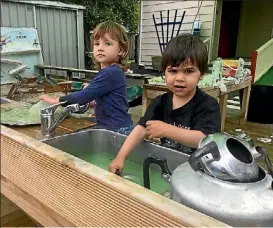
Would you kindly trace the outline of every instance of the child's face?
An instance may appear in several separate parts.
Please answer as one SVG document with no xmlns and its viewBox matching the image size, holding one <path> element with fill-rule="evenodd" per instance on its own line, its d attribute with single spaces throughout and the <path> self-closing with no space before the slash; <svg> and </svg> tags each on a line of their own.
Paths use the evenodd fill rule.
<svg viewBox="0 0 273 228">
<path fill-rule="evenodd" d="M 186 97 L 194 94 L 195 92 L 196 87 L 202 76 L 198 68 L 189 62 L 188 64 L 182 64 L 178 67 L 174 67 L 168 66 L 165 71 L 165 78 L 166 84 L 170 91 L 172 91 L 176 96 L 181 97 Z"/>
<path fill-rule="evenodd" d="M 101 64 L 101 68 L 103 68 L 110 65 L 114 63 L 118 63 L 119 59 L 123 54 L 123 52 L 121 49 L 118 41 L 114 40 L 110 37 L 108 33 L 106 33 L 104 37 L 100 37 L 98 40 L 94 40 L 94 44 L 93 48 L 94 58 Z"/>
</svg>

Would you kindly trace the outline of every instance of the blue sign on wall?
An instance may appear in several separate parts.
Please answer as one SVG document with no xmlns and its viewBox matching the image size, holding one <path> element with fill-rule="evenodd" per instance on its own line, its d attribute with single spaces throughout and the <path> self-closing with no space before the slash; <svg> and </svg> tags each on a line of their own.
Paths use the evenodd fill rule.
<svg viewBox="0 0 273 228">
<path fill-rule="evenodd" d="M 14 76 L 10 74 L 10 71 L 14 69 L 23 69 L 18 74 L 22 77 L 34 76 L 34 65 L 43 64 L 43 60 L 38 36 L 37 29 L 33 28 L 19 28 L 1 27 L 1 84 L 13 83 L 17 81 Z M 25 65 L 27 67 L 21 67 Z"/>
</svg>

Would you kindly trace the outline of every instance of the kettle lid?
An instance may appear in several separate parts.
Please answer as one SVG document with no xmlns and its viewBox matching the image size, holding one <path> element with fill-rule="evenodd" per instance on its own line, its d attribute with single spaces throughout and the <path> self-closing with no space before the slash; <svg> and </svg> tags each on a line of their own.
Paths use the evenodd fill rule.
<svg viewBox="0 0 273 228">
<path fill-rule="evenodd" d="M 204 172 L 209 175 L 219 179 L 234 182 L 238 182 L 243 183 L 257 181 L 259 172 L 259 167 L 252 155 L 250 148 L 246 143 L 228 134 L 224 133 L 215 133 L 207 136 L 200 141 L 199 147 L 191 156 L 189 160 L 190 165 L 195 171 L 199 170 Z"/>
</svg>

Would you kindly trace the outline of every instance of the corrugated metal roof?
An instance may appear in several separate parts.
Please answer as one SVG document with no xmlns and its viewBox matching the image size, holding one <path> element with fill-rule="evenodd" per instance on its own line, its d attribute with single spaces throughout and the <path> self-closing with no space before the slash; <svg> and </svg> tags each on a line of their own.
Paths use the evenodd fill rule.
<svg viewBox="0 0 273 228">
<path fill-rule="evenodd" d="M 66 4 L 61 2 L 51 1 L 40 1 L 24 0 L 4 0 L 6 1 L 15 2 L 31 4 L 36 5 L 43 6 L 47 6 L 61 8 L 79 9 L 83 9 L 82 10 L 86 9 L 86 7 L 79 5 L 70 4 Z"/>
</svg>

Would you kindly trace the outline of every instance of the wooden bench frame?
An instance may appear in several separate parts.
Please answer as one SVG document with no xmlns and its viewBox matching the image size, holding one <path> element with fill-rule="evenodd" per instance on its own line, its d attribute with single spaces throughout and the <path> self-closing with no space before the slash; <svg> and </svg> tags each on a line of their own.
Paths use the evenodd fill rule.
<svg viewBox="0 0 273 228">
<path fill-rule="evenodd" d="M 35 65 L 35 68 L 41 76 L 44 76 L 45 74 L 45 70 L 53 70 L 66 71 L 67 75 L 67 80 L 71 81 L 72 79 L 72 74 L 73 72 L 78 73 L 91 74 L 95 74 L 99 72 L 96 70 L 76 69 L 78 68 L 76 68 L 62 67 L 46 65 L 38 64 L 40 65 Z"/>
<path fill-rule="evenodd" d="M 246 122 L 247 114 L 248 110 L 249 100 L 251 88 L 251 84 L 252 76 L 248 77 L 243 81 L 238 84 L 230 83 L 226 84 L 227 88 L 227 92 L 221 92 L 219 88 L 202 88 L 203 91 L 216 98 L 218 97 L 219 98 L 219 102 L 221 114 L 221 131 L 224 131 L 225 123 L 225 121 L 239 123 L 237 124 L 244 125 Z M 243 96 L 241 112 L 240 119 L 238 120 L 234 120 L 230 117 L 226 117 L 227 111 L 227 106 L 228 94 L 231 92 L 238 91 L 240 90 L 243 89 Z M 144 115 L 145 112 L 148 107 L 154 98 L 165 93 L 169 91 L 167 87 L 162 85 L 148 84 L 144 84 L 143 86 L 142 105 L 142 114 Z"/>
<path fill-rule="evenodd" d="M 72 74 L 73 72 L 77 73 L 81 73 L 94 75 L 95 74 L 99 72 L 96 70 L 91 70 L 72 68 L 66 67 L 62 67 L 46 65 L 38 64 L 40 65 L 35 65 L 35 69 L 39 75 L 44 76 L 45 74 L 45 70 L 53 70 L 66 71 L 67 75 L 67 80 L 71 81 L 72 79 Z M 131 73 L 125 73 L 126 77 L 133 79 L 137 79 L 144 80 L 144 83 L 148 83 L 148 81 L 151 77 L 147 75 L 142 75 Z"/>
</svg>

